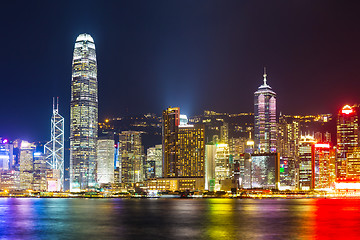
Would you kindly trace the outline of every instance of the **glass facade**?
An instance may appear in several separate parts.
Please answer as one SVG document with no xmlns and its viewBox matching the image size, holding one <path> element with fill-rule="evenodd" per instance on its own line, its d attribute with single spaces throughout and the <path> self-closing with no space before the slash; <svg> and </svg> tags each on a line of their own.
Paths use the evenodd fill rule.
<svg viewBox="0 0 360 240">
<path fill-rule="evenodd" d="M 85 190 L 96 186 L 96 146 L 97 136 L 98 114 L 97 73 L 97 67 L 95 45 L 92 37 L 88 34 L 80 34 L 76 40 L 73 56 L 72 67 L 71 100 L 70 139 L 70 191 L 77 191 Z"/>
<path fill-rule="evenodd" d="M 120 182 L 126 187 L 134 187 L 134 184 L 143 180 L 143 168 L 144 156 L 142 143 L 141 136 L 141 132 L 135 131 L 123 131 L 119 136 L 119 157 L 120 161 L 119 178 Z"/>
<path fill-rule="evenodd" d="M 114 183 L 114 154 L 115 150 L 114 145 L 114 140 L 112 139 L 99 139 L 97 142 L 97 181 L 99 184 L 103 184 Z"/>
<path fill-rule="evenodd" d="M 249 162 L 250 168 L 250 188 L 254 188 L 273 189 L 278 188 L 280 179 L 279 159 L 279 155 L 275 153 L 270 153 L 268 154 L 256 154 L 252 155 Z"/>
<path fill-rule="evenodd" d="M 353 152 L 354 149 L 359 146 L 359 132 L 358 117 L 357 113 L 353 107 L 346 105 L 340 110 L 338 114 L 337 125 L 337 146 L 338 150 L 337 163 L 337 169 L 336 174 L 338 178 L 343 178 L 347 176 L 347 155 Z"/>
<path fill-rule="evenodd" d="M 270 152 L 276 152 L 276 140 L 277 136 L 276 117 L 276 94 L 266 82 L 266 74 L 264 74 L 264 83 L 258 89 L 254 94 L 254 103 L 255 137 L 255 147 L 257 151 L 261 153 Z"/>
<path fill-rule="evenodd" d="M 299 188 L 302 190 L 309 190 L 314 188 L 314 182 L 313 177 L 314 167 L 313 158 L 314 160 L 312 153 L 313 153 L 312 149 L 315 142 L 314 138 L 311 136 L 301 136 L 301 138 L 299 144 Z"/>
</svg>

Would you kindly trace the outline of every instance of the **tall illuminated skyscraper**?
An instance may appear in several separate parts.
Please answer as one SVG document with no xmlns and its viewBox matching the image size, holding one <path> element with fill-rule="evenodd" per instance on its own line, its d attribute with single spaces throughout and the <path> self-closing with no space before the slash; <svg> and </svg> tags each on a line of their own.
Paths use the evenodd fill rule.
<svg viewBox="0 0 360 240">
<path fill-rule="evenodd" d="M 177 144 L 178 138 L 178 127 L 180 124 L 180 110 L 178 107 L 172 108 L 170 107 L 163 111 L 162 137 L 162 142 L 163 148 L 162 146 L 163 156 L 163 177 L 177 177 L 177 171 L 176 167 L 178 160 L 178 148 Z"/>
<path fill-rule="evenodd" d="M 186 121 L 187 117 L 183 115 L 180 115 L 180 108 L 177 107 L 173 108 L 170 107 L 163 111 L 162 141 L 163 145 L 163 177 L 168 178 L 174 177 L 177 178 L 181 177 L 198 178 L 203 178 L 205 174 L 205 139 L 204 132 L 205 130 L 203 125 L 188 125 Z"/>
<path fill-rule="evenodd" d="M 75 43 L 72 65 L 71 103 L 70 130 L 70 191 L 79 191 L 94 187 L 96 184 L 96 148 L 97 136 L 98 114 L 97 66 L 94 40 L 90 35 L 85 33 L 78 36 Z"/>
<path fill-rule="evenodd" d="M 44 151 L 45 159 L 49 168 L 53 170 L 57 174 L 55 175 L 59 175 L 59 179 L 57 179 L 58 183 L 57 184 L 61 190 L 64 190 L 64 119 L 59 113 L 58 98 L 55 106 L 55 98 L 53 101 L 53 114 L 51 120 L 51 140 L 44 145 Z"/>
<path fill-rule="evenodd" d="M 337 177 L 340 178 L 346 177 L 347 173 L 347 155 L 351 153 L 355 148 L 359 146 L 359 132 L 358 117 L 357 113 L 353 107 L 346 105 L 340 110 L 338 114 L 337 127 L 337 141 L 338 155 L 336 167 Z"/>
<path fill-rule="evenodd" d="M 314 165 L 313 150 L 312 150 L 315 143 L 316 143 L 313 136 L 301 136 L 299 143 L 299 188 L 302 190 L 309 190 L 314 188 L 314 177 L 313 179 Z"/>
<path fill-rule="evenodd" d="M 267 77 L 265 70 L 264 72 L 263 78 L 263 83 L 254 94 L 254 103 L 255 137 L 255 148 L 259 153 L 268 152 L 276 152 L 276 136 L 277 132 L 276 125 L 276 94 L 267 83 L 266 77 Z"/>
</svg>

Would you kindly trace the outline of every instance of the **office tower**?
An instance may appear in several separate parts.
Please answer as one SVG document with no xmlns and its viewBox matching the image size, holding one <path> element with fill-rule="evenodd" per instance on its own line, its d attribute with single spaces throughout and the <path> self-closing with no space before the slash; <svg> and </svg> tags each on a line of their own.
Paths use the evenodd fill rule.
<svg viewBox="0 0 360 240">
<path fill-rule="evenodd" d="M 248 139 L 244 138 L 230 138 L 229 141 L 229 147 L 230 159 L 231 157 L 234 165 L 233 175 L 234 173 L 234 179 L 237 188 L 240 188 L 242 185 L 244 177 L 244 162 L 245 158 L 244 157 L 247 147 L 247 145 Z"/>
<path fill-rule="evenodd" d="M 176 166 L 178 159 L 178 150 L 177 146 L 178 136 L 178 127 L 180 124 L 180 109 L 177 107 L 173 108 L 169 107 L 169 108 L 163 111 L 162 139 L 163 153 L 163 177 L 177 177 L 177 173 Z"/>
<path fill-rule="evenodd" d="M 20 153 L 20 189 L 23 190 L 27 190 L 32 189 L 33 178 L 34 172 L 34 162 L 33 155 L 35 150 L 35 146 L 32 144 L 28 142 L 24 141 L 21 142 Z"/>
<path fill-rule="evenodd" d="M 178 129 L 178 140 L 177 144 L 178 148 L 178 156 L 176 164 L 176 168 L 175 177 L 204 177 L 205 169 L 205 146 L 204 125 L 180 125 Z"/>
<path fill-rule="evenodd" d="M 203 178 L 205 173 L 205 138 L 204 134 L 205 130 L 203 125 L 196 125 L 180 124 L 180 108 L 169 108 L 163 111 L 163 177 L 187 177 L 191 178 L 193 177 L 197 178 L 198 177 Z"/>
<path fill-rule="evenodd" d="M 346 105 L 340 110 L 338 114 L 337 125 L 337 146 L 338 150 L 337 167 L 337 177 L 342 178 L 346 177 L 346 161 L 347 155 L 353 151 L 353 149 L 359 146 L 359 132 L 358 117 L 355 108 Z"/>
<path fill-rule="evenodd" d="M 314 157 L 313 163 L 314 165 L 313 170 L 313 174 L 314 188 L 317 189 L 330 189 L 333 179 L 334 174 L 333 170 L 332 155 L 335 155 L 335 149 L 331 149 L 329 143 L 317 143 L 313 145 L 313 159 Z"/>
<path fill-rule="evenodd" d="M 47 189 L 47 165 L 44 154 L 41 152 L 35 152 L 33 155 L 34 162 L 33 164 L 34 168 L 33 175 L 33 190 L 38 191 L 46 191 Z"/>
<path fill-rule="evenodd" d="M 9 143 L 10 142 L 6 139 L 2 139 L 4 140 L 0 140 L 0 171 L 9 170 L 11 170 L 13 163 L 13 144 Z"/>
<path fill-rule="evenodd" d="M 316 143 L 313 136 L 301 136 L 299 144 L 299 188 L 302 190 L 309 190 L 314 188 L 314 183 L 313 176 L 314 166 L 312 152 L 313 145 Z"/>
<path fill-rule="evenodd" d="M 155 145 L 155 147 L 151 147 L 147 149 L 147 156 L 146 161 L 147 165 L 146 170 L 146 178 L 161 178 L 162 176 L 162 146 L 161 144 L 159 145 Z"/>
<path fill-rule="evenodd" d="M 97 144 L 97 182 L 100 184 L 105 184 L 114 183 L 114 155 L 115 151 L 114 144 L 114 140 L 112 139 L 98 139 Z"/>
<path fill-rule="evenodd" d="M 280 162 L 279 153 L 261 153 L 259 154 L 252 154 L 250 158 L 245 158 L 245 162 L 244 160 L 245 165 L 244 182 L 243 184 L 244 188 L 251 188 L 274 189 L 278 189 L 280 182 L 280 167 L 279 169 Z"/>
<path fill-rule="evenodd" d="M 141 132 L 133 131 L 124 131 L 119 134 L 119 165 L 120 163 L 119 172 L 119 178 L 120 182 L 126 187 L 133 187 L 135 183 L 139 182 L 143 180 L 143 165 L 144 157 L 143 148 L 141 140 Z"/>
<path fill-rule="evenodd" d="M 71 98 L 70 134 L 70 191 L 76 191 L 85 190 L 96 186 L 96 148 L 98 121 L 97 65 L 94 39 L 88 34 L 80 34 L 76 39 L 73 56 L 72 67 Z"/>
<path fill-rule="evenodd" d="M 279 119 L 278 128 L 277 151 L 280 155 L 280 184 L 282 188 L 286 188 L 290 189 L 295 188 L 296 184 L 297 171 L 296 170 L 296 162 L 298 158 L 298 151 L 300 136 L 300 125 L 299 121 L 291 117 L 280 115 Z"/>
<path fill-rule="evenodd" d="M 51 140 L 44 145 L 44 152 L 46 163 L 47 161 L 48 168 L 59 172 L 59 179 L 57 179 L 60 190 L 64 190 L 64 119 L 59 113 L 59 101 L 57 97 L 57 101 L 55 105 L 55 100 L 53 100 L 53 113 L 51 119 Z"/>
<path fill-rule="evenodd" d="M 276 94 L 267 83 L 266 76 L 267 78 L 266 72 L 264 72 L 264 78 L 263 83 L 254 94 L 254 120 L 255 142 L 255 148 L 258 152 L 262 153 L 267 152 L 276 152 L 276 135 L 277 131 L 276 124 Z"/>
<path fill-rule="evenodd" d="M 230 190 L 232 186 L 231 187 L 232 177 L 232 172 L 233 168 L 230 156 L 229 148 L 228 144 L 222 143 L 218 143 L 220 144 L 216 144 L 215 163 L 215 189 L 216 191 L 225 190 Z"/>
<path fill-rule="evenodd" d="M 215 161 L 216 151 L 217 147 L 215 143 L 210 143 L 205 145 L 205 189 L 211 191 L 215 191 Z"/>
<path fill-rule="evenodd" d="M 229 124 L 224 122 L 222 126 L 220 128 L 220 138 L 221 142 L 228 144 L 229 127 Z"/>
<path fill-rule="evenodd" d="M 19 190 L 20 188 L 20 175 L 19 171 L 12 170 L 8 170 L 6 171 L 0 171 L 0 188 L 4 190 Z"/>
<path fill-rule="evenodd" d="M 347 154 L 347 160 L 346 177 L 350 179 L 350 178 L 354 178 L 360 181 L 360 147 L 356 147 L 352 149 L 352 151 Z"/>
</svg>

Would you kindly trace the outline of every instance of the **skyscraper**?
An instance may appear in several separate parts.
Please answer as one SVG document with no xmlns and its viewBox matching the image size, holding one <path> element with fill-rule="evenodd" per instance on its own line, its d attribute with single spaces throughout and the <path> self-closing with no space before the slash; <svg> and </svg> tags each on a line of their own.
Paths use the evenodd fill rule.
<svg viewBox="0 0 360 240">
<path fill-rule="evenodd" d="M 98 139 L 97 144 L 97 182 L 100 184 L 105 184 L 114 183 L 114 155 L 115 151 L 114 144 L 114 140 L 112 139 Z"/>
<path fill-rule="evenodd" d="M 56 180 L 61 190 L 64 190 L 64 119 L 59 113 L 58 100 L 57 98 L 57 103 L 55 108 L 55 99 L 53 102 L 53 114 L 51 120 L 51 140 L 44 145 L 44 151 L 45 159 L 49 168 L 51 169 L 59 175 L 59 179 Z"/>
<path fill-rule="evenodd" d="M 120 164 L 119 171 L 119 179 L 122 184 L 126 187 L 134 187 L 134 184 L 143 180 L 143 164 L 145 155 L 144 155 L 141 137 L 142 132 L 136 131 L 122 131 L 119 135 L 119 144 L 118 148 L 120 160 L 119 163 Z"/>
<path fill-rule="evenodd" d="M 163 111 L 163 133 L 162 137 L 163 147 L 163 177 L 169 178 L 176 177 L 203 178 L 205 174 L 205 146 L 204 125 L 188 125 L 184 116 L 180 122 L 180 108 L 172 108 L 170 107 Z"/>
<path fill-rule="evenodd" d="M 317 143 L 313 145 L 313 158 L 314 158 L 313 162 L 314 166 L 313 169 L 313 174 L 314 188 L 317 189 L 330 189 L 335 174 L 332 160 L 335 158 L 331 157 L 335 155 L 335 149 L 330 148 L 330 144 L 328 143 Z"/>
<path fill-rule="evenodd" d="M 160 143 L 159 145 L 155 145 L 155 147 L 151 147 L 147 149 L 147 153 L 146 164 L 147 164 L 146 171 L 146 177 L 149 178 L 161 178 L 162 176 L 162 146 Z"/>
<path fill-rule="evenodd" d="M 96 184 L 96 146 L 97 136 L 98 114 L 97 74 L 97 66 L 94 39 L 88 34 L 80 34 L 76 40 L 73 56 L 72 67 L 71 102 L 70 131 L 70 191 L 79 191 L 94 187 Z"/>
<path fill-rule="evenodd" d="M 314 188 L 314 178 L 313 180 L 314 164 L 313 151 L 312 149 L 314 144 L 316 143 L 313 136 L 301 136 L 299 144 L 299 188 L 302 190 L 309 190 Z"/>
<path fill-rule="evenodd" d="M 254 116 L 255 124 L 254 128 L 255 134 L 255 148 L 259 153 L 268 152 L 276 152 L 276 135 L 277 131 L 276 126 L 276 94 L 267 83 L 266 79 L 267 75 L 264 70 L 263 83 L 254 94 Z"/>
<path fill-rule="evenodd" d="M 353 108 L 347 105 L 340 110 L 338 114 L 337 127 L 337 142 L 338 152 L 337 165 L 336 163 L 337 169 L 337 177 L 340 178 L 346 177 L 347 169 L 346 171 L 347 165 L 347 155 L 352 152 L 355 148 L 359 146 L 359 141 L 358 143 L 359 136 L 359 132 L 358 117 L 354 107 Z"/>
<path fill-rule="evenodd" d="M 163 151 L 163 177 L 177 177 L 176 172 L 176 164 L 178 160 L 178 148 L 177 144 L 178 138 L 178 127 L 180 124 L 180 109 L 177 107 L 173 108 L 169 107 L 169 108 L 163 111 L 162 139 Z"/>
<path fill-rule="evenodd" d="M 204 125 L 180 125 L 178 131 L 178 140 L 177 144 L 178 148 L 178 156 L 176 166 L 176 170 L 175 177 L 204 177 L 205 173 L 205 146 Z"/>
<path fill-rule="evenodd" d="M 32 189 L 33 185 L 34 167 L 34 157 L 35 145 L 32 144 L 26 141 L 22 141 L 21 143 L 20 152 L 20 188 L 21 190 L 25 190 Z"/>
</svg>

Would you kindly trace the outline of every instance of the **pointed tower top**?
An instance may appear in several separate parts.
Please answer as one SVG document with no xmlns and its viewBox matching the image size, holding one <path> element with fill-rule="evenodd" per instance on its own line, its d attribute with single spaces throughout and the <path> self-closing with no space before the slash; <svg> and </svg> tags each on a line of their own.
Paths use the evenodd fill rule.
<svg viewBox="0 0 360 240">
<path fill-rule="evenodd" d="M 264 67 L 264 74 L 263 75 L 264 79 L 263 79 L 265 87 L 267 84 L 266 76 L 267 77 L 266 71 L 266 67 Z"/>
</svg>

